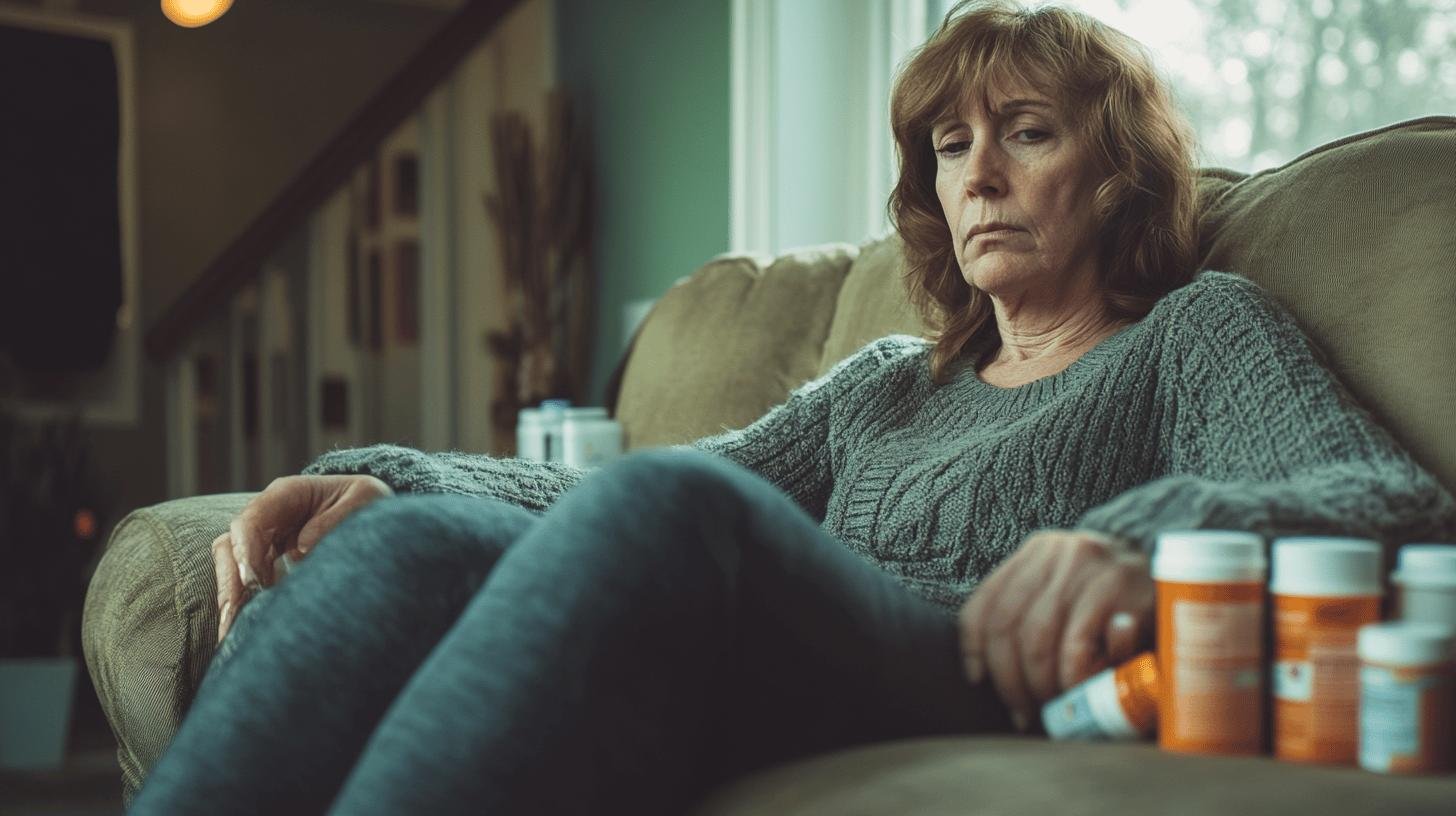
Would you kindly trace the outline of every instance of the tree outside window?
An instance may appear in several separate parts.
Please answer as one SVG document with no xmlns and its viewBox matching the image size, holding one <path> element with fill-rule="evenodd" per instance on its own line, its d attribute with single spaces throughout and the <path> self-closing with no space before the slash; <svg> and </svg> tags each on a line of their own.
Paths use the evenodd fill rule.
<svg viewBox="0 0 1456 816">
<path fill-rule="evenodd" d="M 1456 0 L 1094 0 L 1071 0 L 1064 4 L 1084 11 L 1129 34 L 1149 48 L 1157 64 L 1171 82 L 1198 135 L 1201 163 L 1251 172 L 1281 164 L 1307 150 L 1340 137 L 1420 116 L 1456 113 Z M 955 3 L 938 0 L 940 16 Z"/>
</svg>

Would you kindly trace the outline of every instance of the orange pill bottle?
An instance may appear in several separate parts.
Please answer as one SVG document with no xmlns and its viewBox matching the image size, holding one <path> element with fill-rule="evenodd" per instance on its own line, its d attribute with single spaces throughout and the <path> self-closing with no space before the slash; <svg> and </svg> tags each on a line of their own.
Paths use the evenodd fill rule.
<svg viewBox="0 0 1456 816">
<path fill-rule="evenodd" d="M 1171 752 L 1214 754 L 1259 754 L 1263 747 L 1265 698 L 1264 599 L 1268 566 L 1262 537 L 1245 531 L 1168 531 L 1159 535 L 1151 567 L 1157 594 L 1157 649 L 1161 687 L 1158 712 L 1159 746 Z"/>
<path fill-rule="evenodd" d="M 1360 627 L 1380 620 L 1382 595 L 1382 552 L 1378 542 L 1362 539 L 1326 537 L 1293 537 L 1277 539 L 1272 545 L 1272 567 L 1269 587 L 1274 636 L 1274 660 L 1271 670 L 1274 755 L 1283 760 L 1299 762 L 1354 765 L 1358 755 L 1360 665 L 1356 642 Z"/>
<path fill-rule="evenodd" d="M 1150 736 L 1156 724 L 1159 677 L 1156 656 L 1150 652 L 1145 652 L 1114 668 L 1105 669 L 1073 687 L 1044 705 L 1042 712 L 1043 726 L 1052 740 L 1134 740 Z"/>
</svg>

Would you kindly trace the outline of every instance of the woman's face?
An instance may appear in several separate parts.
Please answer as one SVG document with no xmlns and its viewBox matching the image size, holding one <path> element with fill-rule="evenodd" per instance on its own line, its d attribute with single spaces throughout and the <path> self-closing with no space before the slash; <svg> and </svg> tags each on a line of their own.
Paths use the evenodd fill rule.
<svg viewBox="0 0 1456 816">
<path fill-rule="evenodd" d="M 1049 98 L 1027 87 L 1012 87 L 1009 93 L 992 97 L 990 114 L 979 103 L 934 127 L 931 136 L 937 159 L 936 188 L 965 281 L 990 294 L 1005 298 L 1033 292 L 1064 291 L 1096 280 L 1097 223 L 1092 211 L 1092 197 L 1100 180 L 1075 130 Z"/>
</svg>

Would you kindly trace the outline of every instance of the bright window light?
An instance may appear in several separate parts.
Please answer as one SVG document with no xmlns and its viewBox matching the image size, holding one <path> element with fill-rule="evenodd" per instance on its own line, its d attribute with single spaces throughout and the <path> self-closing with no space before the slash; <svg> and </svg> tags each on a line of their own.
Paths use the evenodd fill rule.
<svg viewBox="0 0 1456 816">
<path fill-rule="evenodd" d="M 1058 0 L 1059 4 L 1082 10 L 1132 36 L 1152 52 L 1156 65 L 1168 79 L 1199 137 L 1202 164 L 1252 172 L 1282 164 L 1307 150 L 1343 136 L 1412 118 L 1456 113 L 1456 62 L 1452 58 L 1456 0 L 1403 0 L 1399 2 L 1358 2 L 1347 0 Z M 941 16 L 954 0 L 938 0 Z"/>
</svg>

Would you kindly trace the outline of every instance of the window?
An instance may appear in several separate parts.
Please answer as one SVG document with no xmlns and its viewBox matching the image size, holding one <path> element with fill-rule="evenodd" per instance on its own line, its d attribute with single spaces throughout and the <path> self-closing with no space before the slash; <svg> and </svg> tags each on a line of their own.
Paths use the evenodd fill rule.
<svg viewBox="0 0 1456 816">
<path fill-rule="evenodd" d="M 1456 0 L 1065 0 L 1065 5 L 1082 10 L 1128 34 L 1149 48 L 1158 67 L 1171 83 L 1199 138 L 1201 163 L 1252 172 L 1282 164 L 1309 149 L 1341 137 L 1414 117 L 1456 112 Z M 937 20 L 955 3 L 937 0 Z"/>
<path fill-rule="evenodd" d="M 1147 47 L 1191 121 L 1199 141 L 1199 164 L 1252 172 L 1281 164 L 1312 148 L 1347 135 L 1420 116 L 1456 113 L 1456 0 L 1061 0 L 1127 33 Z M 776 253 L 798 246 L 836 241 L 858 241 L 888 229 L 885 204 L 897 172 L 888 119 L 888 100 L 895 68 L 938 27 L 955 0 L 733 0 L 731 250 Z"/>
<path fill-rule="evenodd" d="M 926 37 L 932 0 L 734 0 L 732 5 L 730 209 L 730 250 L 776 254 L 798 246 L 862 240 L 888 230 L 886 203 L 897 173 L 889 127 L 888 100 L 895 66 Z"/>
</svg>

